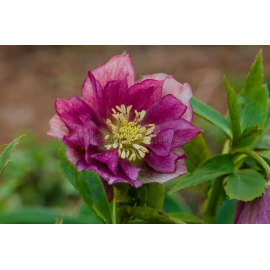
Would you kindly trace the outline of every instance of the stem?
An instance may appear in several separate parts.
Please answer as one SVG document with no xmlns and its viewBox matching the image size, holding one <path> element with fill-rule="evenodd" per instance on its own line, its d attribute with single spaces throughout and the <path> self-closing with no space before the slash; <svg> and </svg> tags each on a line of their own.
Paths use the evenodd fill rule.
<svg viewBox="0 0 270 270">
<path fill-rule="evenodd" d="M 256 152 L 245 149 L 241 149 L 234 151 L 233 154 L 240 153 L 247 155 L 253 158 L 263 167 L 267 174 L 268 177 L 270 174 L 270 169 L 268 165 L 264 160 L 264 159 L 259 156 Z"/>
<path fill-rule="evenodd" d="M 207 223 L 214 224 L 215 222 L 216 213 L 217 209 L 217 204 L 218 202 L 221 189 L 222 189 L 223 177 L 218 177 L 220 178 L 215 179 L 213 184 L 210 196 L 208 202 L 207 208 L 205 212 L 205 219 Z"/>
<path fill-rule="evenodd" d="M 114 196 L 113 205 L 112 221 L 113 224 L 116 224 L 116 205 L 115 192 L 115 188 L 113 187 Z"/>
</svg>

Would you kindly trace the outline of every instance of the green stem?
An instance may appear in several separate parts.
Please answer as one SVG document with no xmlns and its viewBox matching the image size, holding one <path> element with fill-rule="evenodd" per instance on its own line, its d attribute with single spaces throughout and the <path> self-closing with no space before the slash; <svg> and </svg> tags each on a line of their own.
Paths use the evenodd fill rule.
<svg viewBox="0 0 270 270">
<path fill-rule="evenodd" d="M 215 179 L 213 184 L 212 187 L 210 195 L 205 213 L 205 219 L 207 223 L 211 224 L 215 223 L 215 219 L 217 210 L 217 204 L 218 202 L 221 189 L 222 189 L 223 177 L 218 177 L 220 178 Z"/>
<path fill-rule="evenodd" d="M 266 172 L 268 177 L 270 174 L 270 168 L 266 162 L 265 163 L 264 159 L 259 156 L 256 152 L 245 149 L 241 149 L 234 151 L 233 154 L 241 153 L 249 156 L 256 160 L 264 169 Z"/>
<path fill-rule="evenodd" d="M 115 192 L 115 188 L 113 187 L 114 196 L 113 205 L 112 221 L 113 224 L 116 224 L 116 205 Z"/>
</svg>

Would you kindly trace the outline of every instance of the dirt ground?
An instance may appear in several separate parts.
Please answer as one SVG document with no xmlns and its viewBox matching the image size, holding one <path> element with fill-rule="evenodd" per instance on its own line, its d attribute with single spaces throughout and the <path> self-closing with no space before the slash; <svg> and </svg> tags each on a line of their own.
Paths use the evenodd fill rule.
<svg viewBox="0 0 270 270">
<path fill-rule="evenodd" d="M 173 75 L 175 79 L 182 83 L 188 82 L 193 90 L 194 96 L 205 102 L 224 114 L 226 110 L 226 95 L 222 77 L 224 74 L 233 85 L 244 79 L 259 49 L 263 48 L 265 74 L 269 74 L 270 68 L 270 46 L 0 46 L 0 145 L 11 141 L 23 130 L 31 131 L 41 140 L 50 140 L 46 133 L 49 129 L 48 122 L 55 112 L 54 105 L 55 98 L 69 98 L 74 95 L 79 96 L 82 84 L 89 70 L 105 63 L 113 56 L 127 51 L 131 55 L 137 78 L 143 75 L 161 72 Z"/>
</svg>

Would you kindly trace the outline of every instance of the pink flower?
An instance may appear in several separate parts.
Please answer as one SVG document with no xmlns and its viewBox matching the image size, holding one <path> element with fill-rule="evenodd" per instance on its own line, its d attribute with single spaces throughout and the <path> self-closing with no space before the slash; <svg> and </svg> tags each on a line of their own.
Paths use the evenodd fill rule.
<svg viewBox="0 0 270 270">
<path fill-rule="evenodd" d="M 182 147 L 201 132 L 198 128 L 191 124 L 193 115 L 192 108 L 189 101 L 192 96 L 191 88 L 187 83 L 181 84 L 174 80 L 172 76 L 160 73 L 145 76 L 135 83 L 135 72 L 129 55 L 120 55 L 112 58 L 104 65 L 96 68 L 89 72 L 82 87 L 81 98 L 75 96 L 67 100 L 57 99 L 55 105 L 57 114 L 50 120 L 50 130 L 47 134 L 64 142 L 67 148 L 66 155 L 70 162 L 76 165 L 78 171 L 85 170 L 94 170 L 111 185 L 117 182 L 128 183 L 135 187 L 139 187 L 144 183 L 157 182 L 162 183 L 187 173 L 185 162 L 186 157 Z"/>
</svg>

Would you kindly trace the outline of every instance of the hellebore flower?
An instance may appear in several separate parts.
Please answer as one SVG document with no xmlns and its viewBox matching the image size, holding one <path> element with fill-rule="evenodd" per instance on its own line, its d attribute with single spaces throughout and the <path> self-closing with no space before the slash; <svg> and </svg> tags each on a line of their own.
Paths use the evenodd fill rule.
<svg viewBox="0 0 270 270">
<path fill-rule="evenodd" d="M 234 223 L 237 224 L 270 224 L 270 187 L 268 186 L 265 191 L 266 192 L 262 195 L 263 196 L 255 199 L 255 200 L 247 202 L 239 201 L 237 202 L 235 215 L 234 219 Z"/>
<path fill-rule="evenodd" d="M 90 72 L 84 82 L 81 93 L 81 99 L 75 96 L 69 99 L 57 99 L 55 103 L 56 113 L 50 121 L 50 130 L 47 134 L 64 142 L 67 148 L 66 155 L 69 161 L 76 165 L 78 171 L 85 170 L 94 170 L 110 185 L 119 182 L 128 183 L 136 188 L 140 187 L 143 183 L 158 182 L 162 183 L 187 173 L 185 162 L 186 157 L 182 147 L 201 132 L 198 128 L 191 124 L 193 116 L 192 106 L 189 101 L 192 96 L 191 88 L 187 83 L 181 84 L 174 80 L 172 76 L 160 73 L 145 76 L 135 83 L 135 72 L 129 55 L 120 55 L 112 58 L 105 65 L 97 67 Z"/>
</svg>

